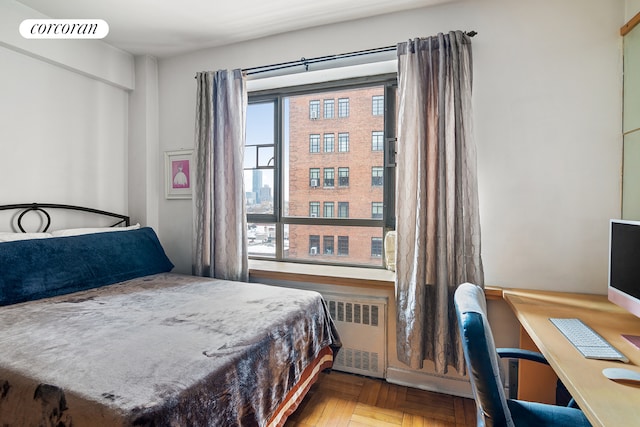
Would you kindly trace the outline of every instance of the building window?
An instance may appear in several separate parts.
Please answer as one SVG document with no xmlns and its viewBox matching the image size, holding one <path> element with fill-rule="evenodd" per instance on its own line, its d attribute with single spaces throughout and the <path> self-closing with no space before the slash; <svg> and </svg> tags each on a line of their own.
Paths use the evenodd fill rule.
<svg viewBox="0 0 640 427">
<path fill-rule="evenodd" d="M 318 100 L 313 100 L 309 101 L 309 118 L 312 120 L 317 120 L 320 116 L 320 101 Z"/>
<path fill-rule="evenodd" d="M 305 86 L 304 91 L 293 88 L 270 89 L 249 94 L 247 109 L 244 178 L 246 188 L 247 240 L 249 257 L 286 261 L 340 264 L 383 267 L 382 257 L 371 256 L 370 249 L 372 238 L 384 238 L 384 230 L 395 228 L 395 173 L 393 153 L 386 145 L 395 138 L 395 120 L 389 114 L 396 112 L 396 78 L 387 76 L 370 76 L 365 84 L 345 80 Z M 382 97 L 384 108 L 383 115 L 370 115 L 373 97 Z M 372 153 L 372 134 L 384 129 L 381 151 Z M 388 165 L 383 168 L 380 153 L 389 153 Z M 372 203 L 383 203 L 382 217 Z M 372 186 L 368 186 L 366 172 L 370 168 Z M 342 243 L 338 258 L 338 235 Z M 350 170 L 354 175 L 354 181 L 350 182 Z"/>
<path fill-rule="evenodd" d="M 334 253 L 334 236 L 323 236 L 323 254 L 326 255 L 333 255 Z"/>
<path fill-rule="evenodd" d="M 349 254 L 349 236 L 338 236 L 338 249 L 337 254 L 340 256 L 348 256 Z"/>
<path fill-rule="evenodd" d="M 349 218 L 349 202 L 338 202 L 338 217 L 341 218 Z"/>
<path fill-rule="evenodd" d="M 324 215 L 322 215 L 326 218 L 333 218 L 334 216 L 334 202 L 324 202 L 323 208 L 324 210 Z"/>
<path fill-rule="evenodd" d="M 383 186 L 384 184 L 384 167 L 375 166 L 373 167 L 372 168 L 372 176 L 371 185 L 374 186 Z"/>
<path fill-rule="evenodd" d="M 320 135 L 318 134 L 313 134 L 309 135 L 309 152 L 312 153 L 319 153 L 320 151 Z"/>
<path fill-rule="evenodd" d="M 327 153 L 336 151 L 335 150 L 335 134 L 331 133 L 325 133 L 324 136 L 324 152 L 328 152 Z"/>
<path fill-rule="evenodd" d="M 383 249 L 383 239 L 379 237 L 372 237 L 371 240 L 371 256 L 374 257 L 382 257 Z"/>
<path fill-rule="evenodd" d="M 384 96 L 382 95 L 376 95 L 372 96 L 372 112 L 373 116 L 384 115 Z"/>
<path fill-rule="evenodd" d="M 309 171 L 310 186 L 313 187 L 318 187 L 320 184 L 320 169 L 318 168 L 310 168 Z"/>
<path fill-rule="evenodd" d="M 338 180 L 339 180 L 338 184 L 340 187 L 344 187 L 349 186 L 349 168 L 344 167 L 340 167 L 339 169 L 338 167 Z"/>
<path fill-rule="evenodd" d="M 318 235 L 310 235 L 309 238 L 309 255 L 318 255 L 320 252 L 320 236 Z"/>
<path fill-rule="evenodd" d="M 325 168 L 324 171 L 324 187 L 334 187 L 335 175 L 335 169 L 333 168 Z"/>
<path fill-rule="evenodd" d="M 383 203 L 381 202 L 372 202 L 371 207 L 371 217 L 374 219 L 382 219 L 383 217 Z"/>
<path fill-rule="evenodd" d="M 373 131 L 372 134 L 372 151 L 383 151 L 384 147 L 384 132 L 382 131 Z"/>
<path fill-rule="evenodd" d="M 349 115 L 349 98 L 339 98 L 338 101 L 338 116 L 341 117 L 348 117 Z"/>
<path fill-rule="evenodd" d="M 327 119 L 334 118 L 335 114 L 335 103 L 333 99 L 325 99 L 324 102 L 324 118 Z"/>
<path fill-rule="evenodd" d="M 320 202 L 309 202 L 309 217 L 314 218 L 315 218 L 319 217 L 320 209 Z"/>
<path fill-rule="evenodd" d="M 338 151 L 341 152 L 348 152 L 349 150 L 349 133 L 339 133 L 338 136 Z"/>
</svg>

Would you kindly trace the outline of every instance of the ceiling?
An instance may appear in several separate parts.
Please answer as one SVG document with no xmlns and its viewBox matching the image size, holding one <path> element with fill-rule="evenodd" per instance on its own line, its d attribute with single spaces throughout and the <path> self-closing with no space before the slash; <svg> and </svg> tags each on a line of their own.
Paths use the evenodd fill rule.
<svg viewBox="0 0 640 427">
<path fill-rule="evenodd" d="M 209 47 L 214 47 L 295 30 L 450 2 L 457 0 L 241 0 L 230 1 L 214 0 L 68 0 L 19 0 L 17 1 L 51 18 L 66 19 L 104 19 L 109 25 L 109 34 L 103 41 L 134 54 L 149 54 L 160 58 Z"/>
</svg>

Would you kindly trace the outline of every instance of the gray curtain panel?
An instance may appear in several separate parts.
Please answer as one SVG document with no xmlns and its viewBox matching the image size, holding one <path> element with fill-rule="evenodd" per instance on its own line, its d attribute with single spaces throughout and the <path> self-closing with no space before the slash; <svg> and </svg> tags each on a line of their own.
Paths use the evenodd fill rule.
<svg viewBox="0 0 640 427">
<path fill-rule="evenodd" d="M 399 360 L 413 368 L 422 368 L 424 360 L 433 361 L 437 373 L 444 374 L 451 365 L 461 374 L 465 371 L 464 358 L 457 330 L 452 294 L 460 283 L 470 282 L 483 286 L 484 281 L 480 250 L 480 227 L 477 190 L 476 149 L 472 134 L 471 117 L 472 59 L 470 37 L 458 31 L 398 44 L 399 90 L 396 207 L 397 213 L 396 301 L 397 309 L 397 351 Z"/>
<path fill-rule="evenodd" d="M 194 158 L 195 170 L 193 206 L 194 222 L 193 274 L 229 280 L 248 281 L 248 261 L 246 237 L 247 230 L 244 186 L 243 181 L 243 163 L 247 98 L 244 79 L 241 70 L 223 70 L 215 72 L 202 72 L 197 74 L 197 92 Z"/>
</svg>

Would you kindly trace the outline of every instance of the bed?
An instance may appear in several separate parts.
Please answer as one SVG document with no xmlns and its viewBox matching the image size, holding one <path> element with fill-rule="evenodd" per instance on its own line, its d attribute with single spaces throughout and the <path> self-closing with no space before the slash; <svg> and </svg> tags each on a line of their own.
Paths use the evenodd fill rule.
<svg viewBox="0 0 640 427">
<path fill-rule="evenodd" d="M 50 219 L 48 212 L 43 232 L 0 232 L 0 426 L 281 426 L 294 410 L 323 370 L 330 369 L 341 342 L 321 296 L 315 292 L 251 283 L 243 283 L 170 273 L 173 267 L 152 228 L 131 226 L 127 217 L 117 216 L 116 228 L 65 229 L 49 232 Z M 11 209 L 42 215 L 45 205 L 0 205 L 0 211 Z"/>
</svg>

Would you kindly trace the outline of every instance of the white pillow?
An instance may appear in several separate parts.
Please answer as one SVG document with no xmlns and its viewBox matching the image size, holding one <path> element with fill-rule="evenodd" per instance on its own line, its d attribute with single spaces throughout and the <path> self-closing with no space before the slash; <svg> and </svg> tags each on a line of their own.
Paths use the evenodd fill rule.
<svg viewBox="0 0 640 427">
<path fill-rule="evenodd" d="M 51 233 L 24 233 L 4 232 L 0 232 L 0 242 L 5 242 L 21 240 L 37 239 L 44 238 L 48 238 L 53 237 Z"/>
<path fill-rule="evenodd" d="M 134 225 L 125 227 L 109 227 L 89 228 L 85 228 L 65 229 L 53 231 L 51 234 L 54 237 L 58 237 L 73 236 L 77 235 L 97 233 L 106 232 L 114 232 L 131 230 L 140 229 L 140 223 Z"/>
</svg>

